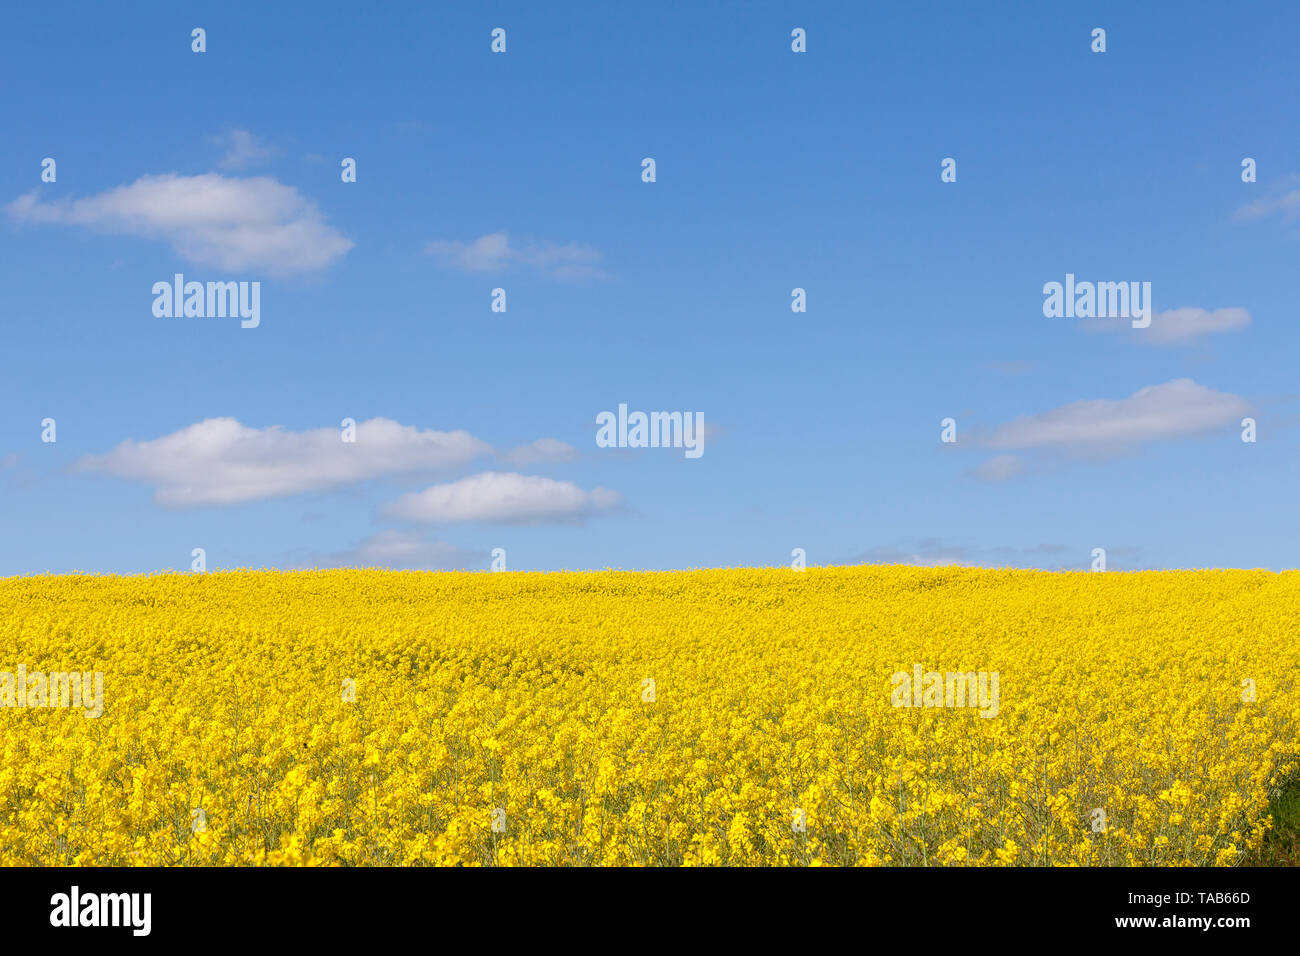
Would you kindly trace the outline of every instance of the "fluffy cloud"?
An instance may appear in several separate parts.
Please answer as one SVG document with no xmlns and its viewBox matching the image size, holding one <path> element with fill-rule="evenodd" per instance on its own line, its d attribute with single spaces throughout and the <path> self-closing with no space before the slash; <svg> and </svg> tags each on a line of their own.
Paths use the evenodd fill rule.
<svg viewBox="0 0 1300 956">
<path fill-rule="evenodd" d="M 75 225 L 101 232 L 168 241 L 178 255 L 190 262 L 231 271 L 255 269 L 274 274 L 289 274 L 321 269 L 346 253 L 355 245 L 326 223 L 318 208 L 294 189 L 269 177 L 233 178 L 212 173 L 188 177 L 175 174 L 143 177 L 131 184 L 81 199 L 43 200 L 36 189 L 10 203 L 5 210 L 19 222 Z"/>
<path fill-rule="evenodd" d="M 490 559 L 489 553 L 465 550 L 449 543 L 429 538 L 423 534 L 389 529 L 368 537 L 351 550 L 321 556 L 309 562 L 307 566 L 323 568 L 383 568 L 417 570 L 459 570 L 485 567 Z"/>
<path fill-rule="evenodd" d="M 601 488 L 586 491 L 573 484 L 542 477 L 508 473 L 487 472 L 453 482 L 433 486 L 421 492 L 405 495 L 387 508 L 385 514 L 392 518 L 431 523 L 451 523 L 477 521 L 516 524 L 581 520 L 591 514 L 613 508 L 621 499 L 618 493 Z"/>
<path fill-rule="evenodd" d="M 87 456 L 76 462 L 76 468 L 154 485 L 156 501 L 162 506 L 177 507 L 238 503 L 329 489 L 381 476 L 453 468 L 492 451 L 491 447 L 463 431 L 441 432 L 419 429 L 379 417 L 357 424 L 355 442 L 343 442 L 340 429 L 326 428 L 294 433 L 275 426 L 263 429 L 249 428 L 232 418 L 211 418 L 151 441 L 126 441 L 107 453 Z"/>
<path fill-rule="evenodd" d="M 1024 416 L 995 429 L 982 443 L 989 447 L 1000 449 L 1061 448 L 1086 451 L 1116 450 L 1146 442 L 1174 439 L 1205 433 L 1236 424 L 1249 410 L 1249 404 L 1239 396 L 1214 391 L 1189 379 L 1177 379 L 1164 384 L 1144 387 L 1128 398 L 1117 400 L 1100 399 L 1079 401 L 1040 414 Z"/>
<path fill-rule="evenodd" d="M 470 242 L 439 240 L 430 241 L 423 250 L 438 259 L 444 265 L 468 272 L 496 272 L 513 265 L 522 265 L 556 278 L 599 278 L 605 274 L 598 266 L 602 255 L 592 247 L 580 244 L 531 243 L 522 245 L 513 245 L 504 231 L 483 236 Z"/>
<path fill-rule="evenodd" d="M 1153 314 L 1150 326 L 1144 329 L 1134 329 L 1128 320 L 1097 319 L 1085 320 L 1080 324 L 1089 331 L 1118 331 L 1133 340 L 1155 345 L 1181 346 L 1193 344 L 1206 335 L 1243 329 L 1251 324 L 1251 318 L 1246 309 L 1237 307 L 1214 310 L 1187 307 Z"/>
</svg>

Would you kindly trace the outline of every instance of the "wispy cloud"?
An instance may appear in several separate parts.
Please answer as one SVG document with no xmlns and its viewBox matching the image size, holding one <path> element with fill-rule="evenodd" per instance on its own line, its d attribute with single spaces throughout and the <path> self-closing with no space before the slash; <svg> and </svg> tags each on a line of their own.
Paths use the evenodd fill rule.
<svg viewBox="0 0 1300 956">
<path fill-rule="evenodd" d="M 212 142 L 225 148 L 226 152 L 218 163 L 222 169 L 237 170 L 264 163 L 277 154 L 277 150 L 260 142 L 254 134 L 245 129 L 234 129 L 221 136 L 211 137 Z"/>
<path fill-rule="evenodd" d="M 1238 423 L 1251 407 L 1241 396 L 1215 391 L 1185 378 L 1143 388 L 1127 398 L 1116 400 L 1099 399 L 1078 401 L 1040 414 L 1024 416 L 997 428 L 980 442 L 987 447 L 1006 450 L 1046 448 L 1059 448 L 1073 451 L 1111 453 L 1143 443 L 1181 438 L 1206 433 Z"/>
<path fill-rule="evenodd" d="M 613 508 L 621 501 L 621 495 L 600 487 L 587 491 L 573 484 L 542 477 L 508 473 L 486 472 L 457 481 L 433 486 L 421 492 L 405 495 L 384 510 L 387 517 L 419 522 L 438 523 L 482 522 L 520 524 L 579 521 L 593 514 Z"/>
<path fill-rule="evenodd" d="M 1034 363 L 1024 360 L 1009 360 L 989 363 L 982 367 L 999 374 L 1009 376 L 1014 376 L 1026 374 L 1034 369 Z"/>
<path fill-rule="evenodd" d="M 1024 471 L 1024 463 L 1017 457 L 1006 453 L 987 460 L 969 472 L 970 476 L 982 481 L 996 482 L 1007 480 L 1020 474 Z"/>
<path fill-rule="evenodd" d="M 1155 313 L 1148 328 L 1134 329 L 1130 320 L 1100 319 L 1083 320 L 1080 324 L 1086 331 L 1101 332 L 1117 332 L 1130 341 L 1159 346 L 1188 346 L 1196 343 L 1206 336 L 1218 333 L 1241 330 L 1251 325 L 1251 318 L 1246 309 L 1237 307 L 1219 309 L 1214 311 L 1189 307 Z"/>
<path fill-rule="evenodd" d="M 416 570 L 461 570 L 485 567 L 490 559 L 489 553 L 463 549 L 449 543 L 431 538 L 422 533 L 389 529 L 368 537 L 350 550 L 313 557 L 299 566 L 322 568 L 378 568 Z"/>
<path fill-rule="evenodd" d="M 874 547 L 845 562 L 856 564 L 897 564 L 928 567 L 956 565 L 957 566 L 1054 570 L 1090 568 L 1092 560 L 1091 548 L 1072 548 L 1062 544 L 1046 543 L 1024 548 L 1011 546 L 977 547 L 948 543 L 935 539 L 922 539 L 909 544 Z M 1137 565 L 1143 549 L 1129 546 L 1117 546 L 1107 549 L 1108 568 L 1116 570 Z"/>
<path fill-rule="evenodd" d="M 572 242 L 564 244 L 541 242 L 513 244 L 505 232 L 496 232 L 468 242 L 449 240 L 432 240 L 424 248 L 425 253 L 434 256 L 443 265 L 463 271 L 481 273 L 499 272 L 514 266 L 523 266 L 554 278 L 569 279 L 602 278 L 605 274 L 598 264 L 602 258 L 601 253 L 589 246 Z"/>
<path fill-rule="evenodd" d="M 356 425 L 356 442 L 343 442 L 340 429 L 324 428 L 294 433 L 275 426 L 262 429 L 246 427 L 233 418 L 212 418 L 148 442 L 125 441 L 107 453 L 83 457 L 74 464 L 77 470 L 114 476 L 154 486 L 156 503 L 170 508 L 239 503 L 330 489 L 383 476 L 454 468 L 493 451 L 490 446 L 464 431 L 442 432 L 423 430 L 378 417 Z"/>
<path fill-rule="evenodd" d="M 1235 218 L 1241 221 L 1252 221 L 1278 215 L 1286 222 L 1300 218 L 1300 188 L 1289 188 L 1297 182 L 1297 177 L 1291 176 L 1286 179 L 1281 187 L 1273 190 L 1263 197 L 1239 207 L 1236 211 Z"/>
<path fill-rule="evenodd" d="M 272 274 L 290 274 L 322 269 L 349 251 L 355 245 L 327 223 L 318 208 L 295 189 L 269 177 L 233 178 L 214 173 L 192 176 L 172 174 L 142 177 L 133 183 L 82 199 L 43 200 L 36 189 L 5 206 L 10 217 L 25 223 L 77 225 L 99 232 L 168 241 L 178 255 L 190 262 L 229 270 L 260 269 Z"/>
<path fill-rule="evenodd" d="M 571 445 L 553 438 L 542 438 L 528 444 L 515 448 L 502 456 L 505 461 L 517 467 L 541 463 L 556 463 L 577 460 L 580 456 L 578 450 Z"/>
</svg>

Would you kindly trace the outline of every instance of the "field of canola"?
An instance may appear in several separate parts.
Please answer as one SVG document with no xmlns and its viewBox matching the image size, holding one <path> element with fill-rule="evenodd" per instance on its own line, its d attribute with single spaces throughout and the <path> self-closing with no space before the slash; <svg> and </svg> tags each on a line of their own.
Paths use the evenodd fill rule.
<svg viewBox="0 0 1300 956">
<path fill-rule="evenodd" d="M 230 572 L 139 576 L 42 576 L 0 579 L 0 673 L 102 672 L 102 716 L 89 718 L 77 707 L 19 706 L 12 677 L 0 690 L 0 865 L 450 865 L 1234 865 L 1258 848 L 1270 823 L 1268 800 L 1300 767 L 1300 571 L 1073 573 L 879 567 L 575 573 Z M 924 672 L 997 672 L 997 714 L 953 706 L 898 707 L 893 674 Z"/>
</svg>

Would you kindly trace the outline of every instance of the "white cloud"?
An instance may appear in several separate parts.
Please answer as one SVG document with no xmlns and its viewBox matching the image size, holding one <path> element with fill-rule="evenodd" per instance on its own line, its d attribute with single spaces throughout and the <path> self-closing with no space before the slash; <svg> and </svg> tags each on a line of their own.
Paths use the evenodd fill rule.
<svg viewBox="0 0 1300 956">
<path fill-rule="evenodd" d="M 558 244 L 549 242 L 512 245 L 505 231 L 483 236 L 470 242 L 442 240 L 433 240 L 426 244 L 424 251 L 440 260 L 444 265 L 469 272 L 496 272 L 513 265 L 525 265 L 554 278 L 598 278 L 605 275 L 598 265 L 602 257 L 593 247 L 577 243 Z"/>
<path fill-rule="evenodd" d="M 914 549 L 902 549 L 894 547 L 874 547 L 853 559 L 848 563 L 865 564 L 905 565 L 928 567 L 936 567 L 953 565 L 970 566 L 974 564 L 968 549 L 960 546 L 945 546 L 938 542 L 929 541 L 918 543 Z"/>
<path fill-rule="evenodd" d="M 276 154 L 276 150 L 263 144 L 248 130 L 236 129 L 222 136 L 212 138 L 212 142 L 225 147 L 227 151 L 219 162 L 219 166 L 224 169 L 240 169 L 265 162 Z"/>
<path fill-rule="evenodd" d="M 603 488 L 586 491 L 571 483 L 513 473 L 486 472 L 454 482 L 436 485 L 421 492 L 405 495 L 387 508 L 385 514 L 390 517 L 421 522 L 448 523 L 477 521 L 507 523 L 527 523 L 580 520 L 591 514 L 613 508 L 622 499 L 617 493 Z"/>
<path fill-rule="evenodd" d="M 491 447 L 463 431 L 441 432 L 419 429 L 378 417 L 356 425 L 356 442 L 343 442 L 340 429 L 326 428 L 294 433 L 276 426 L 260 429 L 246 427 L 233 418 L 212 418 L 159 438 L 142 442 L 126 441 L 107 453 L 82 457 L 75 467 L 153 485 L 157 503 L 171 508 L 246 502 L 334 488 L 380 476 L 452 468 L 492 451 Z"/>
<path fill-rule="evenodd" d="M 1115 451 L 1138 443 L 1174 439 L 1208 432 L 1236 424 L 1249 410 L 1249 404 L 1239 396 L 1214 391 L 1189 379 L 1177 379 L 1164 384 L 1144 387 L 1128 398 L 1117 400 L 1102 399 L 1078 401 L 1047 412 L 1022 417 L 997 428 L 982 443 L 989 447 L 1005 449 L 1059 447 L 1077 450 Z"/>
<path fill-rule="evenodd" d="M 537 463 L 553 463 L 571 461 L 580 458 L 580 453 L 573 446 L 553 438 L 542 438 L 512 450 L 503 456 L 504 460 L 516 466 L 525 466 Z"/>
<path fill-rule="evenodd" d="M 1256 200 L 1241 207 L 1237 211 L 1234 217 L 1240 220 L 1257 220 L 1279 213 L 1285 221 L 1300 218 L 1300 188 L 1289 192 L 1279 193 Z"/>
<path fill-rule="evenodd" d="M 995 568 L 1024 568 L 1050 570 L 1091 567 L 1091 550 L 1052 543 L 1045 543 L 1030 547 L 1001 546 L 991 547 L 972 547 L 956 544 L 947 544 L 937 539 L 924 539 L 907 546 L 886 546 L 874 547 L 846 562 L 858 564 L 898 564 L 926 567 L 955 566 Z M 1132 564 L 1140 559 L 1143 549 L 1126 546 L 1116 546 L 1108 549 L 1108 559 L 1121 558 Z M 1119 570 L 1119 565 L 1109 560 L 1112 570 Z"/>
<path fill-rule="evenodd" d="M 82 199 L 42 200 L 37 189 L 9 203 L 5 211 L 21 222 L 78 225 L 97 231 L 168 241 L 178 255 L 193 263 L 230 271 L 257 269 L 278 275 L 323 269 L 355 245 L 326 223 L 318 208 L 294 189 L 270 177 L 232 178 L 213 173 L 187 177 L 173 174 L 141 177 L 133 183 Z"/>
<path fill-rule="evenodd" d="M 319 556 L 305 566 L 324 568 L 385 568 L 419 570 L 458 570 L 484 567 L 490 559 L 489 553 L 466 550 L 446 542 L 428 538 L 424 534 L 389 529 L 368 537 L 351 550 Z"/>
<path fill-rule="evenodd" d="M 1090 331 L 1118 331 L 1135 341 L 1156 345 L 1184 346 L 1192 344 L 1204 336 L 1215 333 L 1239 330 L 1251 325 L 1251 318 L 1246 309 L 1237 307 L 1214 310 L 1188 307 L 1154 313 L 1150 326 L 1144 329 L 1134 329 L 1130 320 L 1096 319 L 1082 321 L 1081 326 Z"/>
<path fill-rule="evenodd" d="M 1009 479 L 1023 473 L 1023 464 L 1019 458 L 1013 455 L 1006 454 L 997 456 L 982 463 L 969 473 L 973 477 L 983 481 L 997 482 Z"/>
</svg>

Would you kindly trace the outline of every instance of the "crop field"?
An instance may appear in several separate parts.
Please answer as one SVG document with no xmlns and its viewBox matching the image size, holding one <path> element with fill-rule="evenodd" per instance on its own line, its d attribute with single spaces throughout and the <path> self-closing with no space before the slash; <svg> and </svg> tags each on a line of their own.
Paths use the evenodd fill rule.
<svg viewBox="0 0 1300 956">
<path fill-rule="evenodd" d="M 1228 571 L 1070 573 L 881 566 L 669 572 L 499 573 L 332 571 L 24 577 L 0 579 L 0 865 L 1232 865 L 1269 859 L 1281 807 L 1293 805 L 1300 759 L 1300 572 Z"/>
</svg>

